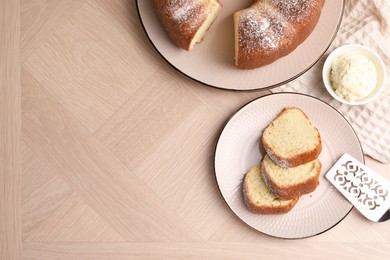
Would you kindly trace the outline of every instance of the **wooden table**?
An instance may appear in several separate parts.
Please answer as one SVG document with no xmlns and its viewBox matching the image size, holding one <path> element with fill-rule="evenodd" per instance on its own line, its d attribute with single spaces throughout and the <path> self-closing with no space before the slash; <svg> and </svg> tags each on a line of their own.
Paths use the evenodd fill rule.
<svg viewBox="0 0 390 260">
<path fill-rule="evenodd" d="M 240 93 L 209 88 L 187 78 L 168 65 L 155 51 L 145 35 L 137 15 L 135 1 L 126 0 L 33 0 L 14 1 L 1 0 L 0 5 L 0 56 L 1 60 L 0 127 L 0 232 L 1 244 L 0 259 L 121 259 L 166 258 L 251 259 L 256 256 L 272 259 L 291 258 L 303 259 L 324 258 L 345 259 L 351 257 L 362 259 L 368 257 L 382 259 L 390 256 L 390 222 L 377 224 L 364 219 L 355 209 L 335 228 L 318 236 L 300 240 L 286 240 L 269 237 L 245 225 L 229 210 L 218 191 L 213 170 L 213 155 L 217 138 L 228 117 L 247 102 L 266 93 L 262 91 Z M 367 157 L 366 164 L 390 179 L 390 165 L 381 164 Z"/>
</svg>

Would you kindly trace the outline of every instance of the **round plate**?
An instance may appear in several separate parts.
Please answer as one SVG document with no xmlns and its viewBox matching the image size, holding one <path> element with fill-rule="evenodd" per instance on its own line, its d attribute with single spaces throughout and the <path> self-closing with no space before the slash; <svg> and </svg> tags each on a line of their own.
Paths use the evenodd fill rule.
<svg viewBox="0 0 390 260">
<path fill-rule="evenodd" d="M 261 97 L 247 104 L 231 117 L 224 128 L 217 143 L 215 154 L 215 169 L 216 179 L 221 193 L 224 199 L 233 212 L 243 221 L 250 226 L 259 231 L 272 236 L 284 238 L 303 238 L 319 234 L 328 230 L 341 221 L 352 210 L 352 205 L 325 179 L 324 175 L 339 158 L 344 153 L 348 153 L 360 161 L 364 163 L 364 158 L 360 142 L 353 128 L 339 112 L 321 100 L 306 95 L 294 93 L 279 93 Z M 261 131 L 285 108 L 290 106 L 299 107 L 306 113 L 313 125 L 317 127 L 322 139 L 323 148 L 319 158 L 322 164 L 322 169 L 320 177 L 320 184 L 316 190 L 309 194 L 302 196 L 293 209 L 286 214 L 276 215 L 262 215 L 251 213 L 245 206 L 243 197 L 242 186 L 244 176 L 250 168 L 260 162 L 265 152 L 260 144 Z"/>
<path fill-rule="evenodd" d="M 222 1 L 223 7 L 219 15 L 207 33 L 203 41 L 195 46 L 193 50 L 189 52 L 184 51 L 173 44 L 159 22 L 154 9 L 153 1 L 137 0 L 138 12 L 146 34 L 156 49 L 169 64 L 187 76 L 201 83 L 214 87 L 232 90 L 251 90 L 275 87 L 286 83 L 301 75 L 316 63 L 329 47 L 337 32 L 341 21 L 344 7 L 344 1 L 326 1 L 319 21 L 311 35 L 293 52 L 269 65 L 253 70 L 239 70 L 234 67 L 234 40 L 233 17 L 234 12 L 248 7 L 253 1 Z"/>
</svg>

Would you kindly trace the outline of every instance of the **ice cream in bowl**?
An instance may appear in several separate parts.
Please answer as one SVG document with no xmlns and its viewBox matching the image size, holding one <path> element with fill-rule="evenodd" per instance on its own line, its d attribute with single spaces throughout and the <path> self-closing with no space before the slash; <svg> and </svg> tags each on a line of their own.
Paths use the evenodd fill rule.
<svg viewBox="0 0 390 260">
<path fill-rule="evenodd" d="M 342 46 L 334 50 L 327 58 L 324 64 L 322 73 L 324 85 L 332 97 L 341 102 L 351 105 L 361 105 L 366 104 L 376 98 L 384 87 L 386 79 L 385 65 L 379 55 L 371 49 L 362 45 L 354 44 Z"/>
</svg>

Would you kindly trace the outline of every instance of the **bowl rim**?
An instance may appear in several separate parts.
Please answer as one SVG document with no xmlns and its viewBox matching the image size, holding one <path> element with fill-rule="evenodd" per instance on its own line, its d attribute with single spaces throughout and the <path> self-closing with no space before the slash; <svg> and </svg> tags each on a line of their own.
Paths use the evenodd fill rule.
<svg viewBox="0 0 390 260">
<path fill-rule="evenodd" d="M 322 76 L 325 87 L 329 94 L 334 98 L 340 102 L 345 104 L 352 105 L 363 105 L 368 103 L 372 101 L 377 98 L 382 91 L 385 85 L 386 81 L 386 67 L 382 59 L 376 51 L 371 48 L 361 44 L 346 44 L 338 47 L 331 52 L 326 59 L 322 71 Z M 355 101 L 348 101 L 337 95 L 334 90 L 331 84 L 330 79 L 330 70 L 332 61 L 336 58 L 340 56 L 349 51 L 364 51 L 370 54 L 375 59 L 374 63 L 378 64 L 377 69 L 379 66 L 380 70 L 376 72 L 381 75 L 381 81 L 378 81 L 374 91 L 367 97 L 361 100 Z"/>
</svg>

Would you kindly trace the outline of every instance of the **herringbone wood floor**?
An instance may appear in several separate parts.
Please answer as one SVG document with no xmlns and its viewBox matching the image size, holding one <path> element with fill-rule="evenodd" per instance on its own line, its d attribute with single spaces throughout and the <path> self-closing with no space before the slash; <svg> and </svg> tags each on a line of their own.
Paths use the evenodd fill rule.
<svg viewBox="0 0 390 260">
<path fill-rule="evenodd" d="M 282 256 L 292 256 L 291 252 L 299 251 L 301 256 L 371 256 L 388 255 L 390 247 L 390 224 L 371 224 L 354 211 L 341 223 L 330 231 L 319 236 L 303 240 L 289 241 L 271 238 L 255 231 L 240 222 L 227 207 L 219 194 L 213 174 L 213 153 L 218 135 L 229 116 L 244 104 L 267 92 L 263 91 L 244 93 L 223 91 L 206 87 L 184 77 L 165 63 L 148 42 L 138 19 L 135 2 L 130 0 L 22 0 L 1 2 L 1 17 L 7 24 L 1 27 L 2 38 L 2 86 L 5 90 L 2 101 L 2 159 L 2 222 L 1 226 L 2 259 L 54 259 L 106 259 L 171 258 L 251 258 L 257 255 L 278 259 Z M 381 170 L 390 168 L 368 159 L 369 166 Z"/>
</svg>

